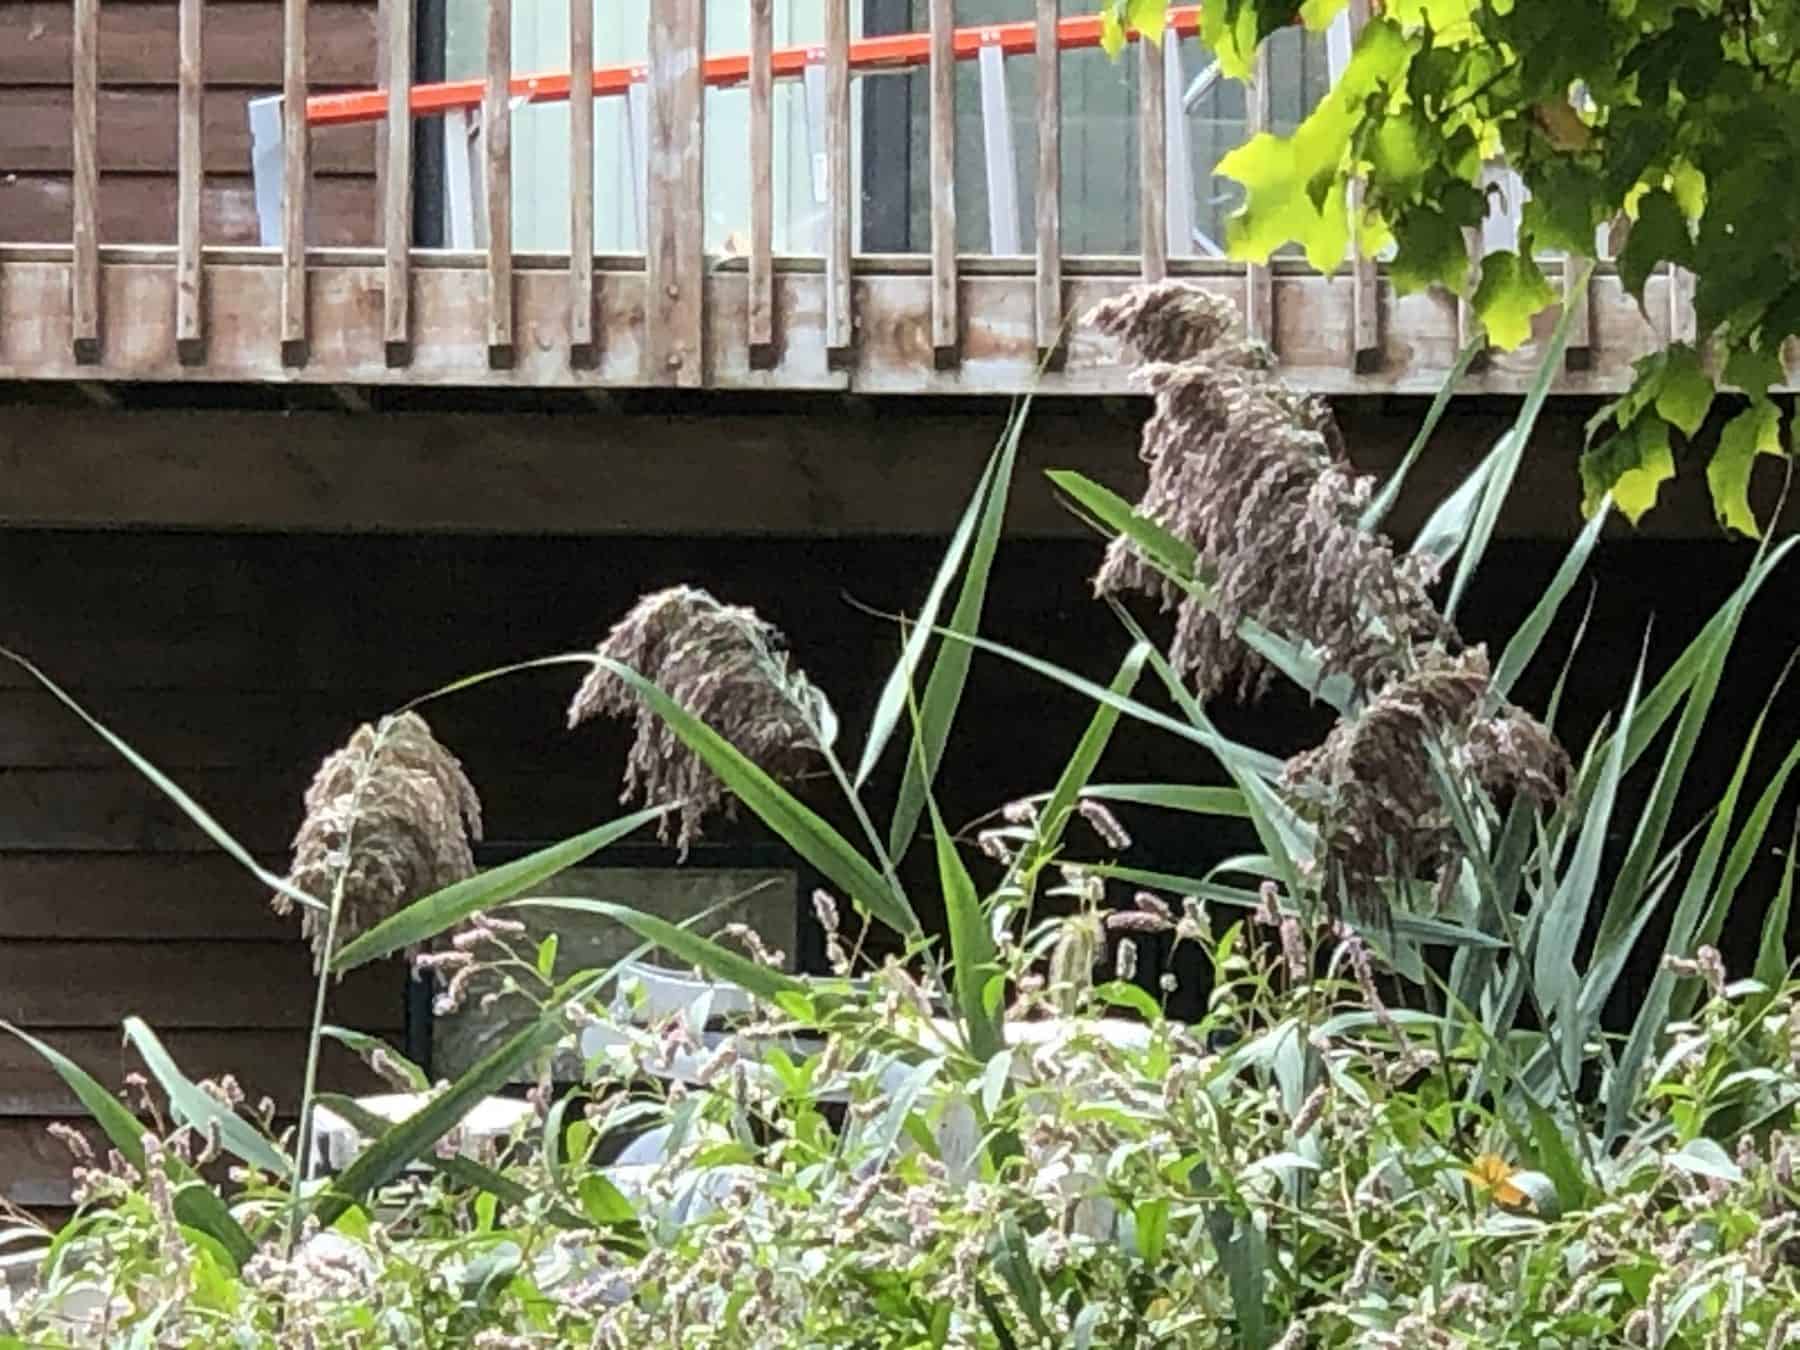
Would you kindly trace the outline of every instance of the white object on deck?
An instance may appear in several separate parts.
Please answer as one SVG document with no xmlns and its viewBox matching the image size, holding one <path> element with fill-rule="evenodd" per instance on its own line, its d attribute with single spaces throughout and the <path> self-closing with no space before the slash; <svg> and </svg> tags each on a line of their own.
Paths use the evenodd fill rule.
<svg viewBox="0 0 1800 1350">
<path fill-rule="evenodd" d="M 507 1098 L 488 1098 L 476 1105 L 459 1124 L 463 1156 L 477 1157 L 490 1145 L 495 1145 L 509 1138 L 517 1125 L 535 1113 L 529 1102 Z M 346 1167 L 368 1142 L 356 1128 L 323 1104 L 314 1111 L 313 1138 L 314 1168 L 322 1164 L 336 1171 Z M 388 1123 L 397 1124 L 423 1109 L 431 1099 L 423 1094 L 389 1094 L 356 1099 L 357 1106 Z"/>
</svg>

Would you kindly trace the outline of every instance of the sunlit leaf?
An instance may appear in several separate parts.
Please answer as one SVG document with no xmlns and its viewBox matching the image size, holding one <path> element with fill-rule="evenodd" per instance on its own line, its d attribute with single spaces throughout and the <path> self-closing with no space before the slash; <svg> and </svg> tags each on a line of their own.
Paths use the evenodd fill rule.
<svg viewBox="0 0 1800 1350">
<path fill-rule="evenodd" d="M 1503 350 L 1514 350 L 1531 336 L 1533 317 L 1557 301 L 1556 293 L 1533 260 L 1510 251 L 1488 254 L 1482 261 L 1481 279 L 1472 303 L 1492 343 Z"/>
<path fill-rule="evenodd" d="M 1755 460 L 1760 454 L 1783 456 L 1780 410 L 1773 402 L 1765 400 L 1756 403 L 1732 419 L 1722 430 L 1718 447 L 1707 466 L 1707 478 L 1718 520 L 1727 528 L 1753 538 L 1761 538 L 1761 528 L 1749 503 L 1748 491 Z"/>
<path fill-rule="evenodd" d="M 1674 477 L 1675 469 L 1667 425 L 1660 417 L 1645 416 L 1595 449 L 1583 453 L 1580 463 L 1584 513 L 1591 515 L 1607 494 L 1634 526 L 1655 503 L 1662 484 Z"/>
</svg>

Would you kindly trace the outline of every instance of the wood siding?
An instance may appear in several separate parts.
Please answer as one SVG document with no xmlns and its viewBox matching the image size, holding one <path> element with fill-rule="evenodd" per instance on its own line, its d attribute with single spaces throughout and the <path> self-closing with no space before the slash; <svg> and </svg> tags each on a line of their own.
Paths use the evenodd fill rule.
<svg viewBox="0 0 1800 1350">
<path fill-rule="evenodd" d="M 173 243 L 176 237 L 177 5 L 170 0 L 108 0 L 100 9 L 98 120 L 100 242 L 104 243 Z M 70 237 L 72 221 L 72 97 L 73 7 L 67 3 L 0 0 L 0 243 L 62 243 Z M 269 0 L 210 0 L 205 7 L 203 133 L 206 178 L 201 204 L 201 235 L 206 246 L 256 244 L 259 236 L 250 173 L 249 99 L 282 90 L 282 6 Z M 375 129 L 323 128 L 312 136 L 315 178 L 311 186 L 309 241 L 313 246 L 338 247 L 375 243 Z M 374 0 L 319 0 L 308 9 L 309 81 L 313 92 L 373 85 L 377 77 L 378 32 Z"/>
</svg>

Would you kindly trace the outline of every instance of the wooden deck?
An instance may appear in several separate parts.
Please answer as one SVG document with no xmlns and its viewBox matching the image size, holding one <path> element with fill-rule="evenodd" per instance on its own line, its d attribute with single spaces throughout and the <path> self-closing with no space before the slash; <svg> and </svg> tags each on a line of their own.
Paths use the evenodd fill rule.
<svg viewBox="0 0 1800 1350">
<path fill-rule="evenodd" d="M 282 257 L 276 249 L 215 249 L 203 254 L 194 340 L 183 342 L 178 321 L 178 249 L 112 246 L 98 253 L 99 340 L 78 353 L 72 251 L 65 246 L 0 246 L 0 380 L 199 382 L 599 390 L 664 386 L 922 395 L 1045 393 L 1103 395 L 1130 392 L 1116 346 L 1079 325 L 1087 309 L 1137 282 L 1137 259 L 1066 259 L 1059 288 L 1070 331 L 1060 365 L 1042 371 L 1036 320 L 1037 279 L 1029 260 L 959 259 L 954 346 L 940 347 L 933 333 L 934 280 L 927 258 L 859 257 L 850 267 L 848 346 L 830 345 L 829 282 L 817 259 L 774 260 L 772 342 L 752 347 L 750 291 L 743 259 L 711 264 L 703 279 L 697 372 L 667 330 L 667 308 L 650 304 L 642 258 L 596 258 L 593 274 L 592 347 L 572 341 L 568 258 L 522 255 L 512 261 L 511 352 L 497 364 L 490 346 L 489 275 L 485 256 L 416 249 L 408 273 L 412 339 L 404 362 L 394 362 L 385 325 L 385 261 L 381 250 L 311 250 L 306 261 L 305 361 L 284 346 Z M 1266 335 L 1291 383 L 1324 394 L 1434 393 L 1458 354 L 1459 306 L 1443 293 L 1396 297 L 1382 277 L 1376 282 L 1379 346 L 1358 362 L 1351 348 L 1353 277 L 1322 277 L 1295 263 L 1271 269 L 1272 314 Z M 1609 270 L 1592 279 L 1587 340 L 1559 377 L 1557 393 L 1603 395 L 1627 387 L 1632 362 L 1666 341 L 1673 321 L 1666 278 L 1651 278 L 1646 316 Z M 1519 394 L 1536 374 L 1542 351 L 1534 342 L 1511 353 L 1493 352 L 1462 386 L 1467 393 Z M 1210 260 L 1171 261 L 1170 273 L 1248 305 L 1251 269 Z M 1546 337 L 1555 313 L 1539 322 Z"/>
<path fill-rule="evenodd" d="M 281 54 L 282 97 L 253 100 L 220 78 L 273 77 L 272 63 L 233 65 L 252 15 L 220 0 L 174 0 L 144 57 L 173 65 L 140 119 L 173 147 L 173 242 L 118 240 L 114 220 L 120 150 L 115 79 L 122 31 L 97 0 L 74 0 L 39 79 L 67 78 L 65 120 L 38 118 L 57 144 L 28 162 L 68 166 L 67 240 L 0 244 L 0 380 L 178 382 L 604 390 L 643 388 L 919 394 L 1119 394 L 1130 388 L 1116 349 L 1081 326 L 1090 307 L 1140 280 L 1174 275 L 1232 298 L 1296 386 L 1327 394 L 1435 393 L 1475 325 L 1467 305 L 1444 293 L 1396 297 L 1377 263 L 1360 260 L 1327 278 L 1296 264 L 1249 268 L 1211 257 L 1192 210 L 1222 185 L 1191 180 L 1186 128 L 1194 96 L 1182 63 L 1197 51 L 1195 7 L 1176 7 L 1162 48 L 1138 40 L 1118 69 L 1136 80 L 1133 164 L 1117 165 L 1138 234 L 1131 257 L 1064 254 L 1066 147 L 1060 71 L 1068 50 L 1098 41 L 1093 20 L 1061 18 L 1057 0 L 1021 1 L 1019 22 L 959 30 L 950 0 L 931 0 L 928 33 L 852 41 L 847 0 L 819 0 L 822 38 L 814 47 L 776 49 L 767 0 L 748 5 L 749 51 L 720 56 L 706 42 L 703 0 L 658 0 L 642 62 L 595 68 L 592 80 L 522 73 L 512 64 L 511 0 L 488 0 L 483 76 L 458 83 L 415 83 L 410 4 L 382 6 L 373 68 L 382 87 L 333 96 L 318 89 L 361 68 L 343 57 L 343 23 L 367 23 L 367 8 L 293 0 L 255 10 Z M 925 150 L 919 180 L 906 179 L 925 227 L 913 254 L 860 254 L 852 225 L 876 171 L 853 172 L 854 110 L 864 83 L 899 71 L 919 74 Z M 1658 277 L 1640 310 L 1604 263 L 1588 286 L 1558 393 L 1603 395 L 1627 387 L 1633 361 L 1692 327 L 1692 294 Z M 567 181 L 556 188 L 570 243 L 560 254 L 520 252 L 514 211 L 530 181 L 514 159 L 513 110 L 527 103 L 568 102 Z M 770 111 L 782 81 L 804 85 L 816 225 L 801 257 L 776 254 L 779 156 Z M 747 240 L 729 255 L 708 254 L 707 138 L 742 136 L 745 143 Z M 957 63 L 978 67 L 988 253 L 971 257 L 956 207 L 976 184 L 958 181 Z M 219 247 L 211 196 L 255 161 L 259 248 Z M 376 232 L 366 247 L 329 247 L 332 217 L 345 172 L 369 175 Z M 596 256 L 596 162 L 633 205 L 634 253 Z M 1519 393 L 1533 380 L 1540 349 L 1533 345 L 1481 361 L 1465 387 L 1472 393 Z M 447 132 L 441 199 L 428 210 L 415 197 L 415 127 L 434 118 Z M 1476 251 L 1517 243 L 1518 190 L 1480 234 Z M 1331 71 L 1342 70 L 1367 5 L 1352 4 L 1331 36 Z M 1245 105 L 1246 132 L 1271 126 L 1267 62 Z M 709 120 L 707 95 L 727 86 L 749 91 L 743 116 Z M 596 140 L 594 109 L 603 96 L 625 115 L 618 144 Z M 1007 58 L 1032 67 L 1033 103 L 1008 101 Z M 594 48 L 589 14 L 578 4 L 569 44 L 587 70 Z M 1011 129 L 1022 119 L 1034 127 L 1035 155 L 1015 156 Z"/>
</svg>

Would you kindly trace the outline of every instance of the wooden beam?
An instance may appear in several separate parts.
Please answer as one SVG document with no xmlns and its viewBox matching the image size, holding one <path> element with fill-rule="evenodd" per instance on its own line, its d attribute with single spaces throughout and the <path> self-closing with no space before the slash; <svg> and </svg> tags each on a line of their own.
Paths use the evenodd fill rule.
<svg viewBox="0 0 1800 1350">
<path fill-rule="evenodd" d="M 1167 171 L 1166 74 L 1162 54 L 1154 43 L 1141 39 L 1136 43 L 1140 97 L 1139 114 L 1139 196 L 1141 273 L 1144 281 L 1160 281 L 1168 275 L 1169 242 L 1167 238 Z"/>
<path fill-rule="evenodd" d="M 481 129 L 485 153 L 484 191 L 487 228 L 487 308 L 486 339 L 488 366 L 495 370 L 510 370 L 515 363 L 513 259 L 511 203 L 512 190 L 510 81 L 512 0 L 487 0 L 486 80 Z"/>
<path fill-rule="evenodd" d="M 825 344 L 833 359 L 841 361 L 853 342 L 852 285 L 852 228 L 854 216 L 850 145 L 851 113 L 848 55 L 850 19 L 848 0 L 825 0 L 825 135 L 828 220 L 827 224 Z"/>
<path fill-rule="evenodd" d="M 202 119 L 202 100 L 204 89 L 203 52 L 203 0 L 180 0 L 178 15 L 179 36 L 179 80 L 177 118 L 178 165 L 177 276 L 175 302 L 175 348 L 179 360 L 190 366 L 203 362 L 206 353 L 203 314 L 200 205 L 204 171 Z"/>
<path fill-rule="evenodd" d="M 929 181 L 931 250 L 931 293 L 930 334 L 935 368 L 946 369 L 955 366 L 960 342 L 960 333 L 955 186 L 955 68 L 953 48 L 955 22 L 953 0 L 930 0 L 929 109 Z"/>
<path fill-rule="evenodd" d="M 1245 328 L 1251 339 L 1273 347 L 1276 319 L 1274 312 L 1274 290 L 1271 271 L 1267 265 L 1251 263 L 1246 270 Z M 1257 49 L 1251 79 L 1244 90 L 1247 103 L 1247 134 L 1253 137 L 1269 130 L 1272 118 L 1272 81 L 1270 75 L 1270 44 L 1265 40 Z"/>
<path fill-rule="evenodd" d="M 1062 115 L 1060 51 L 1057 44 L 1058 0 L 1036 0 L 1037 31 L 1036 62 L 1037 85 L 1038 167 L 1036 190 L 1036 285 L 1034 299 L 1037 344 L 1041 354 L 1060 353 L 1064 340 L 1063 322 L 1060 196 L 1061 192 L 1061 129 Z"/>
<path fill-rule="evenodd" d="M 73 9 L 72 58 L 73 123 L 72 130 L 74 169 L 72 216 L 73 269 L 71 278 L 73 323 L 72 346 L 76 361 L 85 364 L 100 361 L 99 264 L 99 193 L 97 107 L 100 16 L 98 0 L 75 0 Z"/>
<path fill-rule="evenodd" d="M 387 367 L 379 293 L 384 259 L 382 250 L 312 250 L 314 352 L 307 368 L 284 372 L 277 361 L 280 259 L 265 250 L 208 250 L 205 265 L 209 337 L 207 362 L 191 367 L 174 359 L 175 249 L 102 248 L 101 297 L 105 313 L 132 318 L 110 328 L 102 364 L 78 365 L 72 356 L 71 250 L 65 246 L 0 246 L 0 379 L 342 384 L 373 387 L 640 388 L 655 382 L 640 362 L 656 320 L 641 258 L 601 258 L 597 331 L 607 335 L 596 371 L 572 371 L 567 358 L 567 270 L 563 258 L 522 258 L 515 277 L 518 321 L 536 335 L 510 371 L 488 369 L 486 271 L 476 254 L 417 255 L 414 261 L 414 361 L 402 371 Z M 825 285 L 816 259 L 777 260 L 775 288 L 782 329 L 779 360 L 767 370 L 749 364 L 747 288 L 731 273 L 706 276 L 702 292 L 713 351 L 703 379 L 706 388 L 916 394 L 1129 394 L 1133 387 L 1114 343 L 1079 331 L 1062 368 L 1040 376 L 1033 261 L 964 259 L 959 288 L 966 313 L 962 361 L 952 373 L 938 370 L 930 320 L 940 293 L 923 259 L 898 254 L 860 259 L 857 295 L 864 328 L 847 365 L 833 367 L 824 340 Z M 1380 370 L 1355 375 L 1343 359 L 1352 316 L 1350 287 L 1311 272 L 1301 260 L 1277 260 L 1272 267 L 1273 337 L 1284 375 L 1298 388 L 1324 393 L 1435 393 L 1459 353 L 1454 302 L 1441 293 L 1397 296 L 1383 278 L 1381 302 L 1386 319 Z M 1588 371 L 1564 371 L 1553 388 L 1559 394 L 1611 395 L 1630 385 L 1632 361 L 1658 349 L 1667 338 L 1668 276 L 1652 276 L 1645 310 L 1623 294 L 1615 270 L 1605 266 L 1594 279 L 1591 310 L 1597 359 Z M 1064 260 L 1065 312 L 1080 314 L 1136 283 L 1137 258 Z M 1464 388 L 1469 393 L 1517 393 L 1529 388 L 1553 315 L 1545 314 L 1532 340 L 1510 353 L 1496 351 Z M 1247 279 L 1241 264 L 1182 259 L 1171 274 L 1240 305 Z"/>
<path fill-rule="evenodd" d="M 384 353 L 389 367 L 404 367 L 411 358 L 411 289 L 410 266 L 413 206 L 413 145 L 414 125 L 408 100 L 413 71 L 413 0 L 389 0 L 386 9 L 386 56 L 389 112 L 385 162 L 382 242 L 386 251 L 384 285 Z"/>
<path fill-rule="evenodd" d="M 282 114 L 282 267 L 280 351 L 283 366 L 304 366 L 308 358 L 306 253 L 307 243 L 310 131 L 305 119 L 305 101 L 309 91 L 306 42 L 308 0 L 285 0 L 283 11 L 284 72 Z"/>
<path fill-rule="evenodd" d="M 705 380 L 704 347 L 705 319 L 701 279 L 704 274 L 703 106 L 704 0 L 659 0 L 649 20 L 648 244 L 646 262 L 648 308 L 645 318 L 645 380 L 652 384 L 697 387 Z"/>
<path fill-rule="evenodd" d="M 595 365 L 596 349 L 594 329 L 594 101 L 591 81 L 575 79 L 570 88 L 570 208 L 569 339 L 572 364 L 584 369 Z M 570 71 L 592 71 L 594 63 L 593 0 L 577 0 L 569 6 Z"/>
<path fill-rule="evenodd" d="M 751 45 L 749 146 L 751 183 L 750 249 L 748 263 L 747 339 L 751 366 L 764 367 L 774 363 L 774 278 L 773 255 L 774 191 L 773 152 L 773 27 L 772 0 L 750 0 Z"/>
<path fill-rule="evenodd" d="M 1352 304 L 1350 367 L 1354 373 L 1371 373 L 1379 364 L 1382 354 L 1380 296 L 1376 260 L 1364 254 L 1360 237 L 1365 185 L 1359 178 L 1349 185 L 1347 200 L 1353 223 L 1351 248 Z M 1348 0 L 1348 37 L 1352 52 L 1370 18 L 1371 0 Z"/>
</svg>

